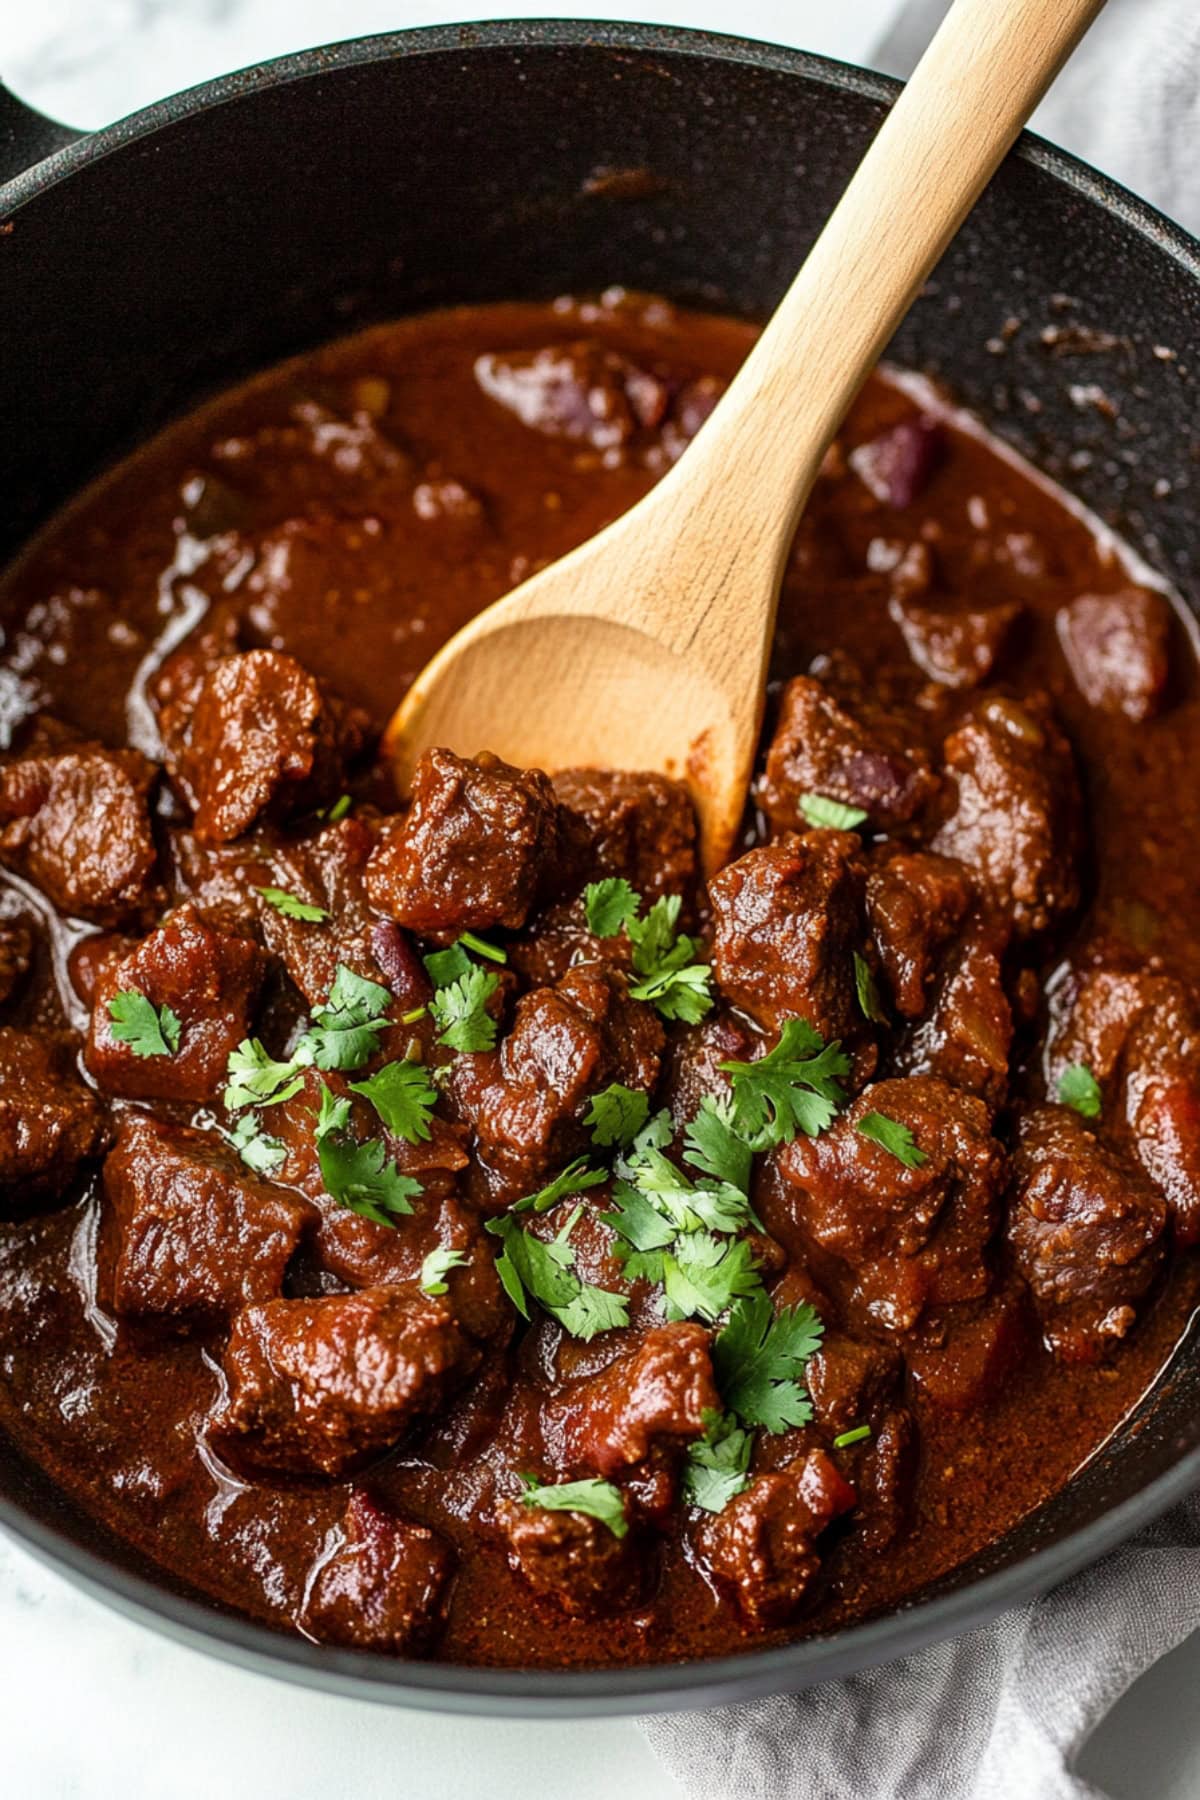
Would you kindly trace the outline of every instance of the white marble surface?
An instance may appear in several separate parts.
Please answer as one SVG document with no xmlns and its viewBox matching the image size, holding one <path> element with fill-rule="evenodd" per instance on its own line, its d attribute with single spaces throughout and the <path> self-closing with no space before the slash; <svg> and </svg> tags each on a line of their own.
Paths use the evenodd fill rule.
<svg viewBox="0 0 1200 1800">
<path fill-rule="evenodd" d="M 321 1696 L 231 1669 L 160 1639 L 88 1600 L 0 1536 L 0 1796 L 24 1800 L 209 1800 L 216 1792 L 267 1800 L 381 1800 L 384 1795 L 429 1793 L 441 1800 L 517 1800 L 517 1796 L 570 1794 L 572 1800 L 668 1800 L 675 1792 L 632 1723 L 498 1724 L 404 1712 Z M 561 16 L 571 8 L 427 0 L 43 0 L 36 6 L 0 0 L 0 73 L 23 98 L 71 124 L 93 128 L 171 91 L 285 51 L 400 26 L 504 16 Z M 1195 1800 L 1200 1794 L 1200 1636 L 1139 1682 L 1089 1745 L 1083 1774 L 1118 1800 Z M 850 60 L 864 60 L 896 0 L 658 0 L 581 0 L 581 13 L 706 26 L 808 47 Z"/>
</svg>

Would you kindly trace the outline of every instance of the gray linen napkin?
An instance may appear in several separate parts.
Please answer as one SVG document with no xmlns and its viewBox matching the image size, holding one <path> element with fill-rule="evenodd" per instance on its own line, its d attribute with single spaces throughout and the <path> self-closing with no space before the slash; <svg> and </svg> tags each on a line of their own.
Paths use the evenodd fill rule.
<svg viewBox="0 0 1200 1800">
<path fill-rule="evenodd" d="M 1075 1758 L 1100 1721 L 1136 1678 L 1200 1625 L 1200 1494 L 1110 1556 L 1053 1592 L 979 1630 L 891 1665 L 812 1690 L 703 1714 L 674 1714 L 642 1721 L 647 1740 L 691 1800 L 1104 1800 L 1099 1790 L 1072 1773 Z M 1040 109 L 1034 128 L 1134 189 L 1193 231 L 1200 233 L 1200 173 L 1195 158 L 1200 125 L 1200 0 L 1109 0 L 1109 6 Z M 947 0 L 909 0 L 874 58 L 888 72 L 907 75 L 949 5 Z"/>
</svg>

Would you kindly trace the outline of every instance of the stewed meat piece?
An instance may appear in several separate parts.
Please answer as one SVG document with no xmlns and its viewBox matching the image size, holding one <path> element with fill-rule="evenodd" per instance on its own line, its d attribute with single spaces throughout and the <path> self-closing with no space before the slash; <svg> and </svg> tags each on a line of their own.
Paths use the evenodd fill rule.
<svg viewBox="0 0 1200 1800">
<path fill-rule="evenodd" d="M 933 680 L 951 689 L 968 689 L 990 678 L 1025 608 L 1018 602 L 1001 602 L 986 607 L 937 605 L 897 594 L 889 602 L 889 615 L 899 628 L 912 661 Z"/>
<path fill-rule="evenodd" d="M 280 1295 L 287 1266 L 315 1214 L 301 1196 L 254 1175 L 215 1133 L 171 1125 L 132 1109 L 123 1116 L 117 1142 L 105 1163 L 103 1178 L 107 1207 L 102 1236 L 101 1283 L 107 1303 L 122 1316 L 184 1329 L 226 1321 L 243 1307 Z"/>
<path fill-rule="evenodd" d="M 475 374 L 481 390 L 530 428 L 545 435 L 583 443 L 598 451 L 612 450 L 626 444 L 640 432 L 658 425 L 666 414 L 671 392 L 661 380 L 595 340 L 581 340 L 537 350 L 482 354 L 475 361 Z"/>
<path fill-rule="evenodd" d="M 300 1621 L 305 1630 L 322 1642 L 375 1650 L 399 1656 L 426 1654 L 444 1617 L 455 1560 L 452 1550 L 435 1531 L 386 1510 L 357 1487 L 351 1493 L 340 1527 L 341 1542 L 330 1557 L 320 1564 L 309 1588 Z"/>
<path fill-rule="evenodd" d="M 557 801 L 550 780 L 539 771 L 521 771 L 486 753 L 470 761 L 437 748 L 423 755 L 414 774 L 409 812 L 386 827 L 366 869 L 369 900 L 379 911 L 422 935 L 448 940 L 467 929 L 520 928 L 531 910 L 540 887 L 558 858 L 560 830 Z"/>
<path fill-rule="evenodd" d="M 536 1596 L 551 1602 L 570 1616 L 583 1617 L 611 1614 L 635 1602 L 643 1580 L 643 1566 L 638 1541 L 632 1533 L 619 1537 L 602 1521 L 581 1512 L 540 1509 L 519 1499 L 506 1499 L 496 1508 L 496 1521 L 505 1543 L 509 1564 L 522 1577 Z"/>
<path fill-rule="evenodd" d="M 159 897 L 154 882 L 156 856 L 149 802 L 158 771 L 136 750 L 110 750 L 94 743 L 72 743 L 68 747 L 38 750 L 0 766 L 0 862 L 36 884 L 59 912 L 109 927 L 148 919 Z"/>
<path fill-rule="evenodd" d="M 942 953 L 955 936 L 971 905 L 972 891 L 969 875 L 960 863 L 926 852 L 885 851 L 870 869 L 866 889 L 867 912 L 887 994 L 896 1010 L 906 1018 L 918 1018 L 925 1012 L 931 987 L 941 965 Z"/>
<path fill-rule="evenodd" d="M 379 1287 L 307 1300 L 276 1299 L 246 1308 L 235 1319 L 223 1363 L 229 1391 L 210 1424 L 214 1442 L 240 1466 L 284 1472 L 338 1475 L 395 1444 L 415 1420 L 436 1410 L 477 1364 L 479 1355 L 443 1303 L 394 1288 Z"/>
<path fill-rule="evenodd" d="M 0 1026 L 0 1197 L 11 1202 L 61 1197 L 83 1161 L 102 1155 L 111 1140 L 111 1128 L 96 1098 L 71 1070 L 71 1047 L 68 1042 Z"/>
<path fill-rule="evenodd" d="M 104 962 L 97 974 L 85 1060 L 90 1073 L 105 1090 L 129 1098 L 159 1098 L 202 1102 L 214 1099 L 226 1080 L 229 1055 L 247 1035 L 268 961 L 255 941 L 216 929 L 190 904 L 184 904 L 127 955 Z M 156 1011 L 168 1007 L 178 1022 L 178 1045 L 167 1054 L 146 1054 L 137 1043 L 117 1034 L 121 1027 L 111 1008 L 121 1009 L 121 996 L 141 997 Z"/>
<path fill-rule="evenodd" d="M 1061 608 L 1057 616 L 1058 636 L 1075 682 L 1090 706 L 1138 723 L 1159 711 L 1169 673 L 1170 605 L 1161 593 L 1130 586 L 1107 594 L 1082 594 Z"/>
<path fill-rule="evenodd" d="M 1006 927 L 996 919 L 977 920 L 963 935 L 948 958 L 924 1019 L 896 1046 L 895 1068 L 906 1075 L 933 1075 L 980 1096 L 996 1107 L 1002 1102 L 1007 1088 L 1013 1027 L 1012 1011 L 1003 983 L 1003 958 L 1008 935 Z"/>
<path fill-rule="evenodd" d="M 1030 1286 L 1046 1339 L 1057 1354 L 1069 1361 L 1096 1361 L 1128 1334 L 1136 1319 L 1137 1308 L 1157 1274 L 1164 1256 L 1167 1209 L 1160 1195 L 1137 1165 L 1101 1144 L 1074 1110 L 1048 1105 L 1026 1114 L 1020 1121 L 1008 1231 L 1018 1267 Z"/>
<path fill-rule="evenodd" d="M 821 1564 L 815 1542 L 830 1523 L 855 1505 L 856 1495 L 824 1450 L 812 1450 L 805 1459 L 780 1471 L 761 1475 L 718 1514 L 704 1521 L 697 1534 L 700 1552 L 715 1578 L 727 1589 L 747 1624 L 762 1630 L 784 1624 L 796 1613 Z"/>
<path fill-rule="evenodd" d="M 756 789 L 757 798 L 776 831 L 805 830 L 806 816 L 801 803 L 805 795 L 814 795 L 863 810 L 874 827 L 888 829 L 912 819 L 938 787 L 928 757 L 911 724 L 872 701 L 856 698 L 854 705 L 836 698 L 818 679 L 800 675 L 789 682 L 782 697 L 777 725 L 767 754 L 764 774 Z"/>
<path fill-rule="evenodd" d="M 1020 701 L 997 695 L 978 701 L 945 745 L 946 766 L 953 785 L 953 809 L 931 842 L 933 850 L 967 864 L 984 896 L 1009 918 L 1021 936 L 1061 923 L 1078 905 L 1082 804 L 1072 753 L 1047 700 L 1035 693 Z"/>
<path fill-rule="evenodd" d="M 902 510 L 912 506 L 920 496 L 944 457 L 947 445 L 945 432 L 938 421 L 920 414 L 914 414 L 898 421 L 849 452 L 848 464 L 878 502 L 891 508 Z"/>
<path fill-rule="evenodd" d="M 991 1403 L 1022 1351 L 1029 1347 L 1029 1304 L 1023 1281 L 1018 1277 L 997 1292 L 976 1303 L 956 1308 L 953 1315 L 928 1334 L 926 1341 L 909 1347 L 905 1354 L 914 1387 L 942 1411 L 965 1413 Z"/>
<path fill-rule="evenodd" d="M 554 791 L 565 809 L 564 828 L 567 860 L 578 884 L 616 875 L 627 879 L 648 905 L 663 895 L 690 896 L 694 889 L 698 867 L 696 815 L 685 784 L 658 774 L 575 768 L 553 776 Z"/>
<path fill-rule="evenodd" d="M 645 1461 L 654 1449 L 672 1445 L 680 1447 L 704 1434 L 707 1416 L 722 1410 L 711 1361 L 711 1333 L 697 1324 L 677 1323 L 651 1329 L 598 1374 L 578 1383 L 550 1403 L 543 1414 L 543 1436 L 548 1450 L 564 1468 L 611 1476 Z"/>
<path fill-rule="evenodd" d="M 1188 1248 L 1200 1242 L 1200 1013 L 1181 990 L 1142 1012 L 1130 1032 L 1122 1057 L 1119 1107 L 1123 1118 L 1121 1134 L 1167 1202 L 1177 1243 Z"/>
<path fill-rule="evenodd" d="M 1079 1065 L 1086 1066 L 1102 1086 L 1114 1075 L 1133 1027 L 1148 1009 L 1183 1018 L 1195 1009 L 1196 999 L 1183 983 L 1102 944 L 1080 965 L 1068 965 L 1052 983 L 1050 993 L 1051 1026 L 1042 1063 L 1050 1096 L 1055 1097 L 1064 1071 Z"/>
<path fill-rule="evenodd" d="M 780 1171 L 793 1188 L 792 1208 L 802 1233 L 840 1263 L 848 1297 L 879 1327 L 902 1332 L 912 1328 L 925 1309 L 980 1297 L 991 1284 L 985 1251 L 996 1227 L 1005 1172 L 1004 1150 L 990 1132 L 990 1113 L 982 1101 L 931 1076 L 883 1081 L 867 1089 L 819 1138 L 800 1137 L 777 1153 Z M 867 1132 L 880 1131 L 879 1119 L 907 1131 L 912 1145 L 904 1159 Z"/>
<path fill-rule="evenodd" d="M 0 1004 L 8 1000 L 20 985 L 30 966 L 33 958 L 35 937 L 32 922 L 24 916 L 19 915 L 9 918 L 0 918 Z"/>
</svg>

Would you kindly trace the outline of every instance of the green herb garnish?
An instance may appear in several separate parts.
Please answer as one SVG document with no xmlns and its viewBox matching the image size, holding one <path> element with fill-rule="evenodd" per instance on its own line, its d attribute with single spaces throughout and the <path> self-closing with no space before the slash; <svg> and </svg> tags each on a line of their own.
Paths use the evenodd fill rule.
<svg viewBox="0 0 1200 1800">
<path fill-rule="evenodd" d="M 349 1083 L 351 1090 L 367 1099 L 389 1131 L 414 1145 L 430 1138 L 432 1110 L 437 1098 L 437 1093 L 424 1066 L 414 1061 L 400 1060 L 388 1063 L 375 1073 L 361 1081 Z"/>
<path fill-rule="evenodd" d="M 784 1308 L 776 1315 L 767 1292 L 761 1290 L 738 1301 L 714 1342 L 713 1361 L 718 1387 L 727 1406 L 747 1426 L 761 1426 L 774 1434 L 811 1421 L 812 1405 L 800 1380 L 807 1360 L 819 1349 L 824 1327 L 814 1308 L 808 1302 Z"/>
<path fill-rule="evenodd" d="M 282 1140 L 266 1135 L 252 1112 L 245 1112 L 227 1136 L 229 1142 L 244 1163 L 258 1175 L 274 1174 L 286 1159 L 287 1149 Z"/>
<path fill-rule="evenodd" d="M 845 804 L 820 794 L 810 792 L 799 795 L 799 809 L 811 827 L 849 831 L 853 830 L 865 822 L 868 816 L 865 810 Z"/>
<path fill-rule="evenodd" d="M 232 1112 L 248 1107 L 279 1104 L 293 1097 L 303 1087 L 303 1075 L 296 1060 L 279 1061 L 272 1058 L 258 1038 L 247 1038 L 230 1053 L 227 1064 L 228 1081 L 223 1095 L 224 1105 Z"/>
<path fill-rule="evenodd" d="M 181 1021 L 169 1005 L 157 1008 L 139 991 L 128 990 L 117 993 L 108 1003 L 111 1036 L 115 1039 L 128 1044 L 134 1055 L 141 1058 L 173 1055 L 179 1050 L 182 1028 Z"/>
<path fill-rule="evenodd" d="M 257 887 L 256 891 L 277 910 L 286 917 L 303 922 L 320 923 L 330 916 L 326 909 L 303 901 L 283 890 L 275 887 Z"/>
<path fill-rule="evenodd" d="M 872 1110 L 856 1122 L 855 1129 L 864 1137 L 882 1147 L 907 1167 L 913 1170 L 922 1166 L 928 1161 L 928 1155 L 917 1146 L 908 1126 Z"/>
<path fill-rule="evenodd" d="M 582 1209 L 577 1207 L 553 1240 L 546 1243 L 525 1231 L 518 1219 L 508 1214 L 487 1222 L 486 1230 L 501 1239 L 503 1249 L 495 1264 L 498 1276 L 517 1310 L 528 1320 L 530 1301 L 536 1302 L 572 1335 L 587 1340 L 602 1331 L 629 1325 L 628 1302 L 624 1296 L 584 1283 L 574 1271 L 574 1254 L 568 1239 Z"/>
<path fill-rule="evenodd" d="M 381 1225 L 394 1226 L 397 1217 L 413 1212 L 411 1199 L 422 1192 L 420 1183 L 399 1173 L 394 1164 L 388 1162 L 384 1143 L 380 1139 L 359 1143 L 346 1138 L 343 1132 L 331 1130 L 318 1137 L 318 1155 L 323 1183 L 330 1197 L 352 1211 Z"/>
<path fill-rule="evenodd" d="M 517 1200 L 509 1209 L 512 1213 L 531 1212 L 542 1215 L 565 1197 L 577 1194 L 608 1179 L 608 1171 L 589 1167 L 585 1157 L 576 1159 L 541 1189 Z"/>
<path fill-rule="evenodd" d="M 649 1116 L 649 1100 L 644 1091 L 632 1089 L 616 1081 L 593 1097 L 590 1108 L 583 1121 L 590 1130 L 593 1143 L 602 1148 L 628 1146 L 643 1128 Z"/>
<path fill-rule="evenodd" d="M 1058 1081 L 1058 1098 L 1061 1103 L 1071 1108 L 1085 1118 L 1094 1119 L 1100 1116 L 1102 1109 L 1102 1094 L 1099 1084 L 1091 1070 L 1085 1064 L 1077 1064 L 1064 1069 Z"/>
<path fill-rule="evenodd" d="M 432 1297 L 439 1297 L 449 1291 L 445 1277 L 451 1271 L 466 1264 L 467 1258 L 463 1250 L 438 1247 L 427 1254 L 422 1263 L 419 1284 L 423 1292 Z"/>
<path fill-rule="evenodd" d="M 495 1046 L 498 1024 L 487 1010 L 487 1003 L 500 984 L 497 975 L 471 963 L 466 973 L 436 991 L 430 1003 L 430 1010 L 439 1030 L 439 1043 L 452 1050 L 467 1053 L 491 1050 Z"/>
<path fill-rule="evenodd" d="M 728 1503 L 749 1485 L 748 1467 L 753 1446 L 753 1435 L 739 1426 L 733 1414 L 712 1414 L 706 1416 L 705 1436 L 689 1445 L 684 1469 L 683 1490 L 685 1498 L 693 1504 L 711 1513 L 720 1513 Z"/>
<path fill-rule="evenodd" d="M 881 1001 L 873 973 L 865 958 L 856 952 L 853 957 L 857 998 L 860 1010 L 867 1020 L 874 1023 L 887 1024 L 888 1018 Z"/>
<path fill-rule="evenodd" d="M 624 1538 L 628 1531 L 624 1500 L 620 1490 L 610 1482 L 600 1479 L 586 1479 L 554 1485 L 542 1485 L 534 1476 L 523 1474 L 518 1476 L 523 1488 L 520 1498 L 526 1504 L 543 1510 L 575 1512 L 595 1518 L 606 1526 L 617 1539 Z"/>
<path fill-rule="evenodd" d="M 873 1433 L 869 1424 L 862 1424 L 841 1433 L 833 1439 L 833 1447 L 840 1449 L 848 1447 L 870 1437 Z"/>
<path fill-rule="evenodd" d="M 754 1062 L 724 1062 L 720 1068 L 732 1077 L 734 1126 L 754 1151 L 763 1150 L 779 1143 L 792 1141 L 799 1131 L 814 1137 L 827 1129 L 846 1097 L 839 1079 L 849 1073 L 850 1063 L 837 1040 L 827 1045 L 819 1032 L 803 1019 L 791 1017 L 784 1022 L 777 1045 L 765 1056 Z"/>
</svg>

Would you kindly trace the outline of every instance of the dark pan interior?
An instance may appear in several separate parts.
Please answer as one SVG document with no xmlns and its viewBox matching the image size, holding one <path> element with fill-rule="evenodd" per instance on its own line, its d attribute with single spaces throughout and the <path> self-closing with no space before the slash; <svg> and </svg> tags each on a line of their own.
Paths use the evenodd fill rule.
<svg viewBox="0 0 1200 1800">
<path fill-rule="evenodd" d="M 71 147 L 1 191 L 0 310 L 7 340 L 0 394 L 0 557 L 86 478 L 204 392 L 259 366 L 371 319 L 444 302 L 552 294 L 622 283 L 754 316 L 772 307 L 822 223 L 895 90 L 883 79 L 770 47 L 651 28 L 541 24 L 416 32 L 302 56 L 203 90 Z M 1190 353 L 1200 339 L 1200 260 L 1195 246 L 1133 200 L 1030 142 L 1000 175 L 896 339 L 894 359 L 944 378 L 963 402 L 1133 540 L 1200 612 L 1200 510 L 1195 505 L 1197 391 Z M 962 1628 L 1086 1562 L 1200 1476 L 1195 1334 L 1133 1423 L 1062 1496 L 942 1588 L 936 1601 L 828 1641 L 692 1669 L 554 1677 L 415 1667 L 311 1647 L 189 1602 L 154 1569 L 80 1517 L 13 1451 L 0 1455 L 0 1519 L 107 1599 L 256 1666 L 358 1694 L 477 1710 L 592 1712 L 694 1704 L 818 1680 Z M 588 178 L 603 168 L 646 171 L 645 181 L 589 192 Z"/>
</svg>

